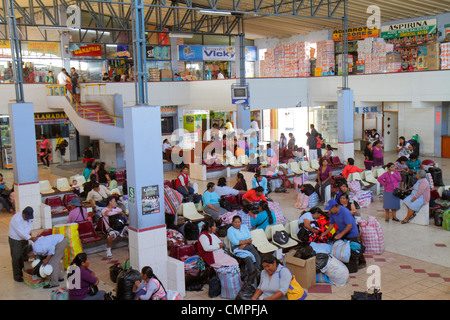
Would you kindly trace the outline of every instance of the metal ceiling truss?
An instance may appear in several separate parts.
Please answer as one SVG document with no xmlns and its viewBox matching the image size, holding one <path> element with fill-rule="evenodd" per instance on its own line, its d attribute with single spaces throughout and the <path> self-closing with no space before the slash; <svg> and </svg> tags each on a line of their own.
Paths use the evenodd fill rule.
<svg viewBox="0 0 450 320">
<path fill-rule="evenodd" d="M 256 0 L 250 1 L 238 0 L 152 0 L 144 3 L 144 22 L 147 27 L 146 32 L 166 33 L 171 31 L 198 34 L 209 34 L 235 36 L 243 33 L 244 20 L 267 16 L 333 19 L 341 20 L 345 17 L 336 17 L 336 11 L 349 0 Z M 42 0 L 28 0 L 28 6 L 21 6 L 17 1 L 13 0 L 15 10 L 20 18 L 16 26 L 26 28 L 22 40 L 28 40 L 27 27 L 50 26 L 61 26 L 58 5 L 66 9 L 71 5 L 77 5 L 90 18 L 83 22 L 80 31 L 80 39 L 84 39 L 87 30 L 102 32 L 111 32 L 112 40 L 116 42 L 122 32 L 132 32 L 132 12 L 130 0 L 52 0 L 52 6 L 46 6 Z M 0 10 L 0 37 L 6 40 L 7 36 L 5 5 Z M 225 12 L 229 15 L 210 15 L 200 14 L 201 10 Z M 43 18 L 38 24 L 35 18 L 37 13 L 41 13 Z M 47 40 L 47 31 L 39 30 L 44 40 Z"/>
</svg>

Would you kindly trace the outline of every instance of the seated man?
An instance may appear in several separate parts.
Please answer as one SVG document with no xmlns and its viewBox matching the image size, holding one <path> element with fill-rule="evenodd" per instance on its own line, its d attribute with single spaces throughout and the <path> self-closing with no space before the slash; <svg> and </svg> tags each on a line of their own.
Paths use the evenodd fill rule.
<svg viewBox="0 0 450 320">
<path fill-rule="evenodd" d="M 242 197 L 244 204 L 252 204 L 256 202 L 259 203 L 261 200 L 266 201 L 268 201 L 267 200 L 264 195 L 264 188 L 260 186 L 257 187 L 246 192 Z"/>
<path fill-rule="evenodd" d="M 107 207 L 106 198 L 111 195 L 111 191 L 107 189 L 107 187 L 96 182 L 93 184 L 93 188 L 88 194 L 86 199 L 90 204 L 94 211 L 98 205 L 100 207 Z"/>
</svg>

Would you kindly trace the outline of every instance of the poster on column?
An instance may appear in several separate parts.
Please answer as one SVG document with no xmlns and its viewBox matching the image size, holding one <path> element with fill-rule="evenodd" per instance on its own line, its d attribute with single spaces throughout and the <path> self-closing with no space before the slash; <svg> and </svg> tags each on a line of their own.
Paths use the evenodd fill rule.
<svg viewBox="0 0 450 320">
<path fill-rule="evenodd" d="M 152 185 L 154 186 L 150 186 L 142 187 L 142 214 L 145 215 L 149 214 L 158 213 L 160 212 L 159 189 L 158 185 Z"/>
</svg>

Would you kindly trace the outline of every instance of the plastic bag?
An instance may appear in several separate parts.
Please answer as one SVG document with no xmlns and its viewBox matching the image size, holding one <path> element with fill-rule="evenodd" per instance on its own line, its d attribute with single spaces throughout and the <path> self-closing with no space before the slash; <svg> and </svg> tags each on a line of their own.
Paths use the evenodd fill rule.
<svg viewBox="0 0 450 320">
<path fill-rule="evenodd" d="M 118 300 L 134 300 L 135 294 L 133 291 L 133 287 L 136 281 L 141 280 L 140 272 L 131 268 L 128 269 L 121 272 L 120 273 L 117 278 L 117 283 L 116 292 Z"/>
<path fill-rule="evenodd" d="M 349 277 L 349 271 L 348 269 L 342 262 L 330 255 L 328 258 L 328 262 L 325 268 L 321 268 L 321 272 L 328 276 L 330 283 L 335 285 L 338 286 L 343 286 L 346 284 Z"/>
<path fill-rule="evenodd" d="M 241 289 L 238 293 L 235 298 L 235 300 L 251 300 L 251 299 L 256 291 L 256 287 L 255 284 L 249 281 L 245 283 Z"/>
</svg>

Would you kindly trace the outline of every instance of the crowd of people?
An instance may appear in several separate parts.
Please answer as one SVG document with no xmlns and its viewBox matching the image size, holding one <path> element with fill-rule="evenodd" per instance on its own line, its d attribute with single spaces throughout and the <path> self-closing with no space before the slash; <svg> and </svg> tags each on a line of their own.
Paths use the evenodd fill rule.
<svg viewBox="0 0 450 320">
<path fill-rule="evenodd" d="M 248 185 L 242 172 L 238 172 L 234 181 L 229 181 L 224 177 L 218 178 L 217 182 L 208 182 L 201 195 L 196 194 L 190 178 L 188 166 L 181 166 L 172 187 L 186 201 L 201 202 L 205 218 L 196 241 L 199 256 L 214 270 L 226 267 L 240 267 L 253 282 L 257 277 L 260 281 L 251 299 L 287 299 L 287 292 L 293 275 L 271 254 L 261 254 L 253 244 L 251 230 L 256 229 L 264 230 L 279 223 L 276 215 L 269 205 L 272 200 L 268 196 L 272 189 L 267 178 L 258 170 L 262 164 L 257 162 L 252 180 Z M 329 243 L 340 239 L 362 244 L 358 224 L 360 206 L 351 193 L 346 179 L 351 174 L 374 168 L 384 168 L 385 172 L 376 179 L 383 187 L 383 207 L 385 211 L 385 222 L 393 221 L 400 222 L 395 213 L 400 209 L 400 199 L 396 192 L 409 190 L 410 194 L 402 200 L 408 210 L 402 224 L 410 222 L 423 205 L 429 202 L 430 188 L 424 168 L 411 142 L 401 137 L 397 148 L 398 159 L 385 165 L 382 144 L 376 131 L 371 132 L 371 140 L 364 151 L 364 169 L 357 167 L 353 158 L 347 159 L 346 165 L 340 173 L 343 179 L 336 182 L 328 159 L 334 156 L 331 146 L 323 143 L 321 136 L 311 124 L 311 132 L 306 133 L 310 158 L 318 159 L 319 165 L 314 191 L 319 197 L 319 204 L 324 206 L 323 210 L 318 206 L 313 206 L 300 214 L 296 231 L 300 247 L 314 243 Z M 69 213 L 67 223 L 75 223 L 89 220 L 101 228 L 96 229 L 104 233 L 107 243 L 106 256 L 112 258 L 111 246 L 115 238 L 127 236 L 127 217 L 113 171 L 108 173 L 103 162 L 93 162 L 89 159 L 81 174 L 87 179 L 82 189 L 73 180 L 72 189 L 79 197 L 73 198 L 69 204 L 72 208 Z M 30 257 L 41 257 L 44 265 L 52 265 L 53 271 L 48 288 L 55 288 L 63 275 L 58 263 L 67 245 L 67 239 L 62 235 L 33 237 L 31 233 L 31 222 L 33 218 L 33 209 L 28 207 L 22 212 L 16 213 L 11 220 L 9 236 L 14 279 L 21 282 L 23 265 Z M 70 300 L 103 299 L 105 292 L 100 290 L 90 291 L 100 282 L 89 266 L 89 257 L 84 253 L 79 253 L 72 262 L 72 266 L 79 268 L 82 280 L 80 288 L 69 290 Z M 150 267 L 146 266 L 141 271 L 141 280 L 135 283 L 133 290 L 136 300 L 166 299 L 167 292 Z M 289 140 L 282 132 L 279 142 L 268 146 L 267 156 L 274 156 L 274 147 L 294 151 L 298 150 L 293 134 L 289 133 Z M 242 205 L 239 209 L 247 215 L 249 223 L 243 223 L 243 216 L 239 214 L 230 215 L 230 209 L 222 202 L 230 196 Z M 242 154 L 253 149 L 258 142 L 258 136 L 252 136 L 242 146 Z M 325 191 L 335 181 L 338 191 L 331 200 L 325 202 Z M 225 226 L 229 244 L 228 248 L 216 231 Z M 0 200 L 11 213 L 11 205 L 1 196 Z M 163 142 L 163 154 L 171 147 L 167 140 Z M 362 253 L 358 257 L 360 266 L 366 265 Z M 42 149 L 46 148 L 46 140 L 43 136 Z M 223 217 L 228 215 L 230 221 L 225 224 Z M 45 164 L 45 152 L 40 157 Z M 0 189 L 4 186 L 0 174 Z M 121 223 L 122 228 L 115 227 Z"/>
</svg>

